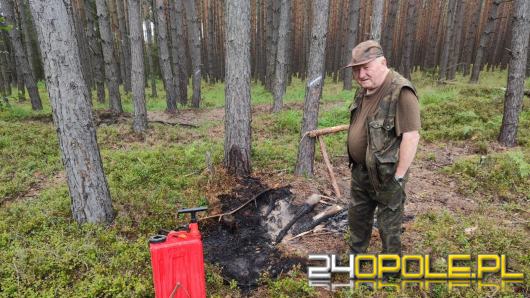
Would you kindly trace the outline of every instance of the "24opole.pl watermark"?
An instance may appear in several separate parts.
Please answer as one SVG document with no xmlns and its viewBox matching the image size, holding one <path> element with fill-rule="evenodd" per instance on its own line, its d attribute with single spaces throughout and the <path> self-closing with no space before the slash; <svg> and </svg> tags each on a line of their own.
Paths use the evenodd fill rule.
<svg viewBox="0 0 530 298">
<path fill-rule="evenodd" d="M 310 286 L 323 287 L 329 290 L 336 290 L 342 288 L 353 288 L 365 285 L 378 289 L 391 287 L 399 290 L 408 287 L 419 287 L 423 289 L 428 289 L 435 284 L 447 284 L 450 290 L 456 287 L 468 287 L 474 285 L 479 289 L 487 288 L 502 289 L 517 283 L 522 283 L 524 277 L 522 273 L 508 272 L 506 255 L 486 254 L 480 254 L 475 258 L 468 254 L 452 254 L 447 256 L 447 270 L 443 272 L 432 272 L 430 255 L 409 255 L 383 254 L 375 255 L 369 254 L 349 255 L 349 260 L 343 266 L 339 265 L 337 256 L 333 254 L 309 254 L 309 261 L 320 266 L 308 266 L 308 277 Z M 347 275 L 348 282 L 336 282 L 332 277 L 336 275 Z M 500 277 L 500 281 L 494 282 L 486 280 L 494 276 Z M 392 282 L 398 278 L 400 282 Z M 385 277 L 393 276 L 389 279 Z"/>
</svg>

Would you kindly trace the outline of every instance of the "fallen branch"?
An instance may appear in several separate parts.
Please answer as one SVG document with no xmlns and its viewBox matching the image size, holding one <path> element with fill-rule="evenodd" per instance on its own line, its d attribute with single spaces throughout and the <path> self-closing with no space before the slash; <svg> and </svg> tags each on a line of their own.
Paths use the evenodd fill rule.
<svg viewBox="0 0 530 298">
<path fill-rule="evenodd" d="M 254 201 L 264 194 L 268 192 L 273 190 L 277 190 L 279 188 L 269 188 L 259 193 L 252 198 L 243 203 L 242 205 L 235 209 L 229 212 L 213 215 L 202 218 L 201 218 L 197 221 L 202 221 L 208 219 L 219 217 L 219 221 L 221 221 L 221 218 L 226 215 L 231 215 L 238 211 L 247 205 L 251 202 Z"/>
<path fill-rule="evenodd" d="M 186 127 L 198 128 L 200 126 L 193 124 L 189 123 L 177 122 L 172 122 L 161 120 L 148 120 L 149 123 L 158 123 L 166 125 L 170 125 L 174 126 L 178 125 Z"/>
<path fill-rule="evenodd" d="M 332 186 L 337 197 L 341 197 L 340 189 L 339 188 L 334 174 L 333 169 L 328 156 L 324 141 L 323 141 L 322 137 L 318 136 L 317 139 L 318 139 L 322 155 L 328 171 L 330 178 Z"/>
</svg>

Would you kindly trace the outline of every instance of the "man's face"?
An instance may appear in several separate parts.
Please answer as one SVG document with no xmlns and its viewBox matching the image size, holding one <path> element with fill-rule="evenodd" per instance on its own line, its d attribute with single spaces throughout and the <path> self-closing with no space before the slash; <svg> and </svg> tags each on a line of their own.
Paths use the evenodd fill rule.
<svg viewBox="0 0 530 298">
<path fill-rule="evenodd" d="M 388 69 L 385 62 L 384 58 L 378 58 L 365 64 L 359 65 L 352 68 L 354 78 L 358 83 L 362 87 L 367 90 L 373 90 L 378 88 L 383 83 Z"/>
</svg>

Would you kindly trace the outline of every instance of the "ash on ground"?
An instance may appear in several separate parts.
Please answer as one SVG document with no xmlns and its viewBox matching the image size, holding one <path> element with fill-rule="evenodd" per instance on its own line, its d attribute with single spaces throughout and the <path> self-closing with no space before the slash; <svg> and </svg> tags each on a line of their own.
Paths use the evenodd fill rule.
<svg viewBox="0 0 530 298">
<path fill-rule="evenodd" d="M 202 227 L 203 233 L 204 254 L 207 261 L 221 267 L 223 276 L 226 281 L 236 280 L 240 288 L 249 290 L 258 286 L 260 277 L 265 273 L 273 278 L 289 271 L 298 263 L 305 271 L 306 258 L 294 256 L 287 256 L 280 251 L 275 244 L 276 237 L 296 215 L 301 206 L 293 204 L 294 198 L 289 186 L 273 189 L 269 188 L 256 179 L 248 178 L 240 181 L 240 186 L 234 189 L 232 193 L 219 196 L 222 213 L 230 212 L 256 196 L 255 200 L 231 215 L 225 215 L 219 220 L 215 218 L 210 220 Z M 299 218 L 290 230 L 296 231 L 302 225 L 312 218 L 310 213 Z"/>
</svg>

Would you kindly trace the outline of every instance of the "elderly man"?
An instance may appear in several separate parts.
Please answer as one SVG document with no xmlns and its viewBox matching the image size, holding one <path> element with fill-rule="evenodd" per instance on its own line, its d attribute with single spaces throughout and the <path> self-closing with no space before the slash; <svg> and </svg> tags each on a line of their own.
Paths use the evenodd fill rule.
<svg viewBox="0 0 530 298">
<path fill-rule="evenodd" d="M 374 214 L 377 206 L 377 220 L 384 253 L 401 254 L 401 227 L 405 197 L 404 187 L 408 176 L 408 170 L 414 158 L 419 140 L 420 118 L 419 105 L 415 89 L 409 81 L 396 72 L 388 68 L 381 46 L 375 41 L 371 40 L 358 44 L 352 51 L 352 61 L 345 67 L 352 67 L 353 75 L 360 87 L 350 108 L 350 125 L 348 134 L 347 145 L 352 173 L 351 190 L 352 201 L 349 209 L 350 245 L 353 254 L 366 253 L 371 236 Z"/>
</svg>

